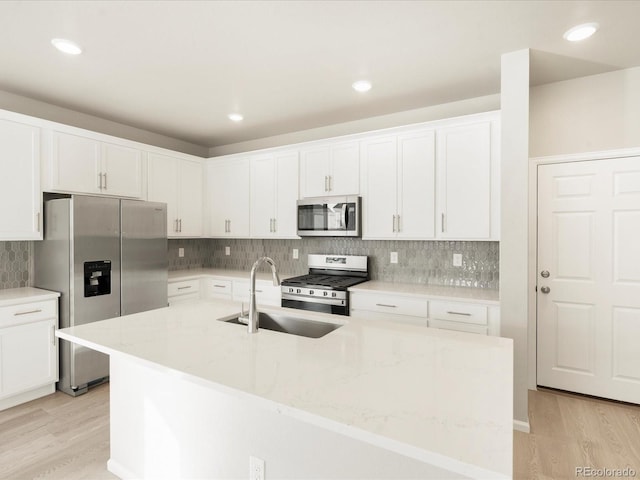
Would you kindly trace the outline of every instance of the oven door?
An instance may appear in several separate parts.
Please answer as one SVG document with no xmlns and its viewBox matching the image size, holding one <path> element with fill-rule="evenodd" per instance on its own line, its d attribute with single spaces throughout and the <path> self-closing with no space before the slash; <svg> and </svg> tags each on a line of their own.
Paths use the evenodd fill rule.
<svg viewBox="0 0 640 480">
<path fill-rule="evenodd" d="M 344 236 L 357 237 L 361 236 L 360 221 L 361 198 L 357 196 L 341 196 L 339 197 L 325 197 L 302 199 L 297 202 L 298 223 L 297 234 L 301 236 Z"/>
</svg>

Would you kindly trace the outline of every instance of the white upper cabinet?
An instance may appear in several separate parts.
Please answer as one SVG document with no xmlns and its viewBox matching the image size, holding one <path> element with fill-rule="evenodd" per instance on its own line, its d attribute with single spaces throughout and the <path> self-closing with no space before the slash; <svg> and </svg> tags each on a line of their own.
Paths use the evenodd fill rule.
<svg viewBox="0 0 640 480">
<path fill-rule="evenodd" d="M 0 179 L 0 240 L 35 240 L 42 239 L 41 227 L 40 152 L 40 128 L 19 122 L 0 118 L 0 164 L 3 170 Z"/>
<path fill-rule="evenodd" d="M 363 208 L 364 214 L 363 239 L 427 239 L 434 238 L 435 182 L 435 135 L 432 129 L 398 135 L 374 138 L 362 142 L 362 162 Z"/>
<path fill-rule="evenodd" d="M 142 197 L 142 153 L 139 149 L 99 141 L 92 138 L 54 131 L 51 137 L 51 147 L 50 164 L 48 170 L 49 177 L 45 186 L 45 190 L 54 191 L 107 195 L 137 198 Z"/>
<path fill-rule="evenodd" d="M 499 144 L 498 135 L 499 123 L 498 116 L 465 124 L 438 129 L 437 167 L 438 175 L 437 225 L 436 229 L 438 238 L 447 239 L 482 240 L 499 239 Z"/>
<path fill-rule="evenodd" d="M 251 200 L 250 213 L 251 225 L 250 233 L 252 238 L 297 238 L 297 214 L 296 201 L 298 197 L 298 151 L 291 151 L 257 156 L 250 158 L 251 174 Z"/>
<path fill-rule="evenodd" d="M 245 238 L 250 236 L 250 164 L 248 158 L 233 158 L 227 159 L 209 160 L 207 164 L 207 206 L 209 225 L 209 235 L 213 237 L 224 237 Z"/>
<path fill-rule="evenodd" d="M 148 153 L 148 199 L 152 201 L 167 203 L 167 228 L 169 237 L 198 237 L 203 235 L 203 168 L 202 163 L 155 153 Z"/>
<path fill-rule="evenodd" d="M 360 193 L 359 154 L 359 142 L 335 143 L 301 150 L 300 175 L 300 198 L 340 195 L 356 195 Z"/>
</svg>

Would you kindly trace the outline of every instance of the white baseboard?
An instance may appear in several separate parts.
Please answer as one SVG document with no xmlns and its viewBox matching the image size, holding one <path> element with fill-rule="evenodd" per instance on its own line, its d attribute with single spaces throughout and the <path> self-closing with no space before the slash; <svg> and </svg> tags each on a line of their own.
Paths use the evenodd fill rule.
<svg viewBox="0 0 640 480">
<path fill-rule="evenodd" d="M 124 480 L 127 479 L 136 479 L 140 476 L 135 475 L 130 471 L 124 467 L 118 462 L 110 458 L 107 463 L 107 468 L 109 472 L 110 472 L 119 478 Z"/>
<path fill-rule="evenodd" d="M 51 383 L 40 387 L 5 398 L 0 400 L 0 411 L 19 405 L 50 394 L 55 393 L 55 383 Z"/>
<path fill-rule="evenodd" d="M 521 421 L 513 419 L 513 428 L 514 430 L 526 433 L 530 433 L 530 425 L 528 421 L 526 422 Z"/>
</svg>

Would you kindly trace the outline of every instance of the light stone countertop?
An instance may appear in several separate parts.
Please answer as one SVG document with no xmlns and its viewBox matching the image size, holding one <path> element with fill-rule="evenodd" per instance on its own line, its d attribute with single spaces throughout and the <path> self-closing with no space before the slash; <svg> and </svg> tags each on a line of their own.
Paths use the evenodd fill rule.
<svg viewBox="0 0 640 480">
<path fill-rule="evenodd" d="M 174 282 L 199 279 L 207 277 L 216 277 L 231 280 L 250 280 L 250 272 L 241 270 L 220 269 L 208 268 L 200 268 L 196 269 L 191 269 L 168 271 L 168 282 Z M 272 276 L 266 266 L 261 266 L 256 275 L 257 280 L 272 280 Z M 285 273 L 279 273 L 280 279 L 282 280 L 298 275 Z"/>
<path fill-rule="evenodd" d="M 256 334 L 248 334 L 245 327 L 216 320 L 238 311 L 238 303 L 222 300 L 194 300 L 155 310 L 60 330 L 57 336 L 111 355 L 116 355 L 168 369 L 186 379 L 233 396 L 239 396 L 261 408 L 265 408 L 474 478 L 511 478 L 513 432 L 513 344 L 511 339 L 432 329 L 388 321 L 327 315 L 288 309 L 262 307 L 264 311 L 284 311 L 293 316 L 344 324 L 340 328 L 317 340 L 262 329 Z"/>
<path fill-rule="evenodd" d="M 5 306 L 56 299 L 60 296 L 60 293 L 52 291 L 30 287 L 21 287 L 23 288 L 4 289 L 0 291 L 0 307 Z"/>
<path fill-rule="evenodd" d="M 462 301 L 487 304 L 492 305 L 499 305 L 499 291 L 496 290 L 462 287 L 432 286 L 420 284 L 394 283 L 378 281 L 369 281 L 349 288 L 349 291 L 355 292 L 385 294 L 389 294 L 449 301 Z"/>
</svg>

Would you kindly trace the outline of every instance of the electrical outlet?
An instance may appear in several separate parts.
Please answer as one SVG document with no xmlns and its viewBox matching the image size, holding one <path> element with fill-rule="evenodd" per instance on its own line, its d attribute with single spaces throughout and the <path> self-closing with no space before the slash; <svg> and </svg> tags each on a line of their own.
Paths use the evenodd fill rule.
<svg viewBox="0 0 640 480">
<path fill-rule="evenodd" d="M 397 264 L 398 262 L 398 253 L 396 252 L 391 252 L 390 255 L 390 263 L 393 264 Z"/>
<path fill-rule="evenodd" d="M 178 255 L 180 258 L 184 257 L 184 248 L 180 247 L 178 250 Z"/>
<path fill-rule="evenodd" d="M 292 252 L 292 258 L 295 259 L 299 259 L 299 250 L 294 248 Z"/>
<path fill-rule="evenodd" d="M 257 457 L 250 456 L 250 480 L 265 480 L 265 461 Z"/>
<path fill-rule="evenodd" d="M 225 255 L 228 256 L 230 255 L 230 246 L 225 246 Z"/>
<path fill-rule="evenodd" d="M 459 267 L 462 266 L 462 254 L 455 254 L 454 252 L 453 257 L 453 266 Z"/>
</svg>

